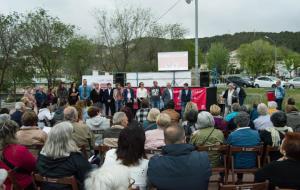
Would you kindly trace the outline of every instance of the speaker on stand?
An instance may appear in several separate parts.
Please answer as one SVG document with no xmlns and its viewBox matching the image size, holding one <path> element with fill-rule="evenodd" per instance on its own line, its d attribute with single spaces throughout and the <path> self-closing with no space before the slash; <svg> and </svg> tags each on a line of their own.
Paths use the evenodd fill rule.
<svg viewBox="0 0 300 190">
<path fill-rule="evenodd" d="M 210 83 L 210 72 L 208 71 L 204 71 L 200 72 L 200 78 L 199 76 L 200 82 L 200 87 L 209 87 Z"/>
<path fill-rule="evenodd" d="M 124 86 L 125 84 L 125 77 L 126 77 L 125 73 L 115 73 L 114 76 L 114 84 L 118 83 L 122 85 L 120 86 Z"/>
</svg>

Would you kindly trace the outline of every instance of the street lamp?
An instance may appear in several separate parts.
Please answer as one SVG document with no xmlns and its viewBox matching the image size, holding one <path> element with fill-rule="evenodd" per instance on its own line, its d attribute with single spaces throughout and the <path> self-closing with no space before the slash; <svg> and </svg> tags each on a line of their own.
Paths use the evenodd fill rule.
<svg viewBox="0 0 300 190">
<path fill-rule="evenodd" d="M 271 41 L 274 45 L 274 70 L 277 62 L 277 48 L 276 43 L 273 39 L 268 36 L 265 36 L 263 37 Z"/>
<path fill-rule="evenodd" d="M 198 65 L 198 0 L 194 0 L 195 2 L 195 69 L 196 83 L 195 82 L 196 86 L 199 82 Z M 190 4 L 193 0 L 186 0 L 186 3 Z"/>
</svg>

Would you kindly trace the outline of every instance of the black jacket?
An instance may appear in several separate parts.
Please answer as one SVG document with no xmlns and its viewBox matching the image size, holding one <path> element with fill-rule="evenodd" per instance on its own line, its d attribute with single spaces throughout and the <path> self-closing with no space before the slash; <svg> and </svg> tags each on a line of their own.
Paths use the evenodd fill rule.
<svg viewBox="0 0 300 190">
<path fill-rule="evenodd" d="M 276 161 L 272 162 L 256 172 L 255 177 L 255 182 L 264 182 L 265 180 L 269 180 L 270 184 L 270 188 L 268 189 L 274 189 L 275 185 L 281 188 L 296 189 L 300 189 L 300 161 L 299 161 L 288 159 L 289 160 L 280 161 Z"/>
<path fill-rule="evenodd" d="M 103 101 L 103 95 L 104 93 L 102 89 L 99 90 L 99 94 L 96 90 L 97 89 L 94 89 L 91 91 L 90 98 L 91 99 L 93 103 L 100 103 L 98 102 L 102 103 Z"/>
<path fill-rule="evenodd" d="M 110 95 L 108 89 L 106 89 L 104 90 L 103 99 L 105 103 L 107 103 L 109 99 L 111 102 L 114 102 L 113 93 L 113 89 L 114 91 L 113 87 L 110 91 Z"/>
<path fill-rule="evenodd" d="M 78 182 L 80 190 L 81 189 L 82 190 L 84 185 L 83 184 L 88 172 L 91 170 L 91 166 L 89 162 L 85 159 L 81 153 L 71 153 L 69 157 L 66 157 L 57 159 L 53 159 L 49 157 L 47 157 L 41 154 L 39 154 L 37 162 L 37 169 L 39 174 L 43 176 L 56 178 L 65 177 L 71 176 L 74 175 Z M 45 183 L 42 187 L 43 190 L 70 190 L 71 188 L 70 186 L 53 184 L 49 183 Z"/>
<path fill-rule="evenodd" d="M 149 182 L 153 185 L 159 190 L 181 190 L 185 189 L 190 190 L 204 190 L 208 189 L 208 185 L 209 179 L 211 175 L 211 170 L 207 152 L 200 152 L 196 151 L 194 146 L 190 144 L 173 144 L 164 146 L 162 151 L 163 155 L 156 155 L 151 158 L 148 165 L 148 170 L 147 174 Z"/>
</svg>

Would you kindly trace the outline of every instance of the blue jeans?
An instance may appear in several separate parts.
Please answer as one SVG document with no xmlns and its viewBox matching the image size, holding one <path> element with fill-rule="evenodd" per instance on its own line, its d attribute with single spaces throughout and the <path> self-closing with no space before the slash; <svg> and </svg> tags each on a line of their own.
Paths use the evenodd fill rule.
<svg viewBox="0 0 300 190">
<path fill-rule="evenodd" d="M 152 100 L 151 103 L 152 108 L 155 108 L 160 109 L 160 100 Z"/>
<path fill-rule="evenodd" d="M 122 102 L 124 101 L 120 100 L 117 100 L 116 99 L 115 104 L 116 111 L 119 111 L 120 110 L 122 106 Z"/>
</svg>

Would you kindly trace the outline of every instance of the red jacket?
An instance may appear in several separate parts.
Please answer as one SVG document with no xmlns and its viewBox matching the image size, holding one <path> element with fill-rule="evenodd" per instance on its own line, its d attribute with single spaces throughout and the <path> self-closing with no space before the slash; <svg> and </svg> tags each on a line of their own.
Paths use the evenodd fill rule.
<svg viewBox="0 0 300 190">
<path fill-rule="evenodd" d="M 29 152 L 27 148 L 21 145 L 15 144 L 11 144 L 6 146 L 3 150 L 2 155 L 5 159 L 7 161 L 14 166 L 22 169 L 28 171 L 28 173 L 16 173 L 15 178 L 18 184 L 23 188 L 25 188 L 31 184 L 32 182 L 31 172 L 35 170 L 36 164 L 36 158 Z M 11 170 L 1 159 L 0 161 L 0 168 L 3 168 L 7 170 Z M 11 189 L 11 181 L 7 179 L 4 184 L 6 185 L 6 190 Z"/>
</svg>

